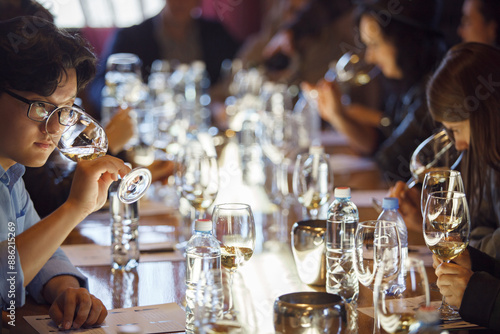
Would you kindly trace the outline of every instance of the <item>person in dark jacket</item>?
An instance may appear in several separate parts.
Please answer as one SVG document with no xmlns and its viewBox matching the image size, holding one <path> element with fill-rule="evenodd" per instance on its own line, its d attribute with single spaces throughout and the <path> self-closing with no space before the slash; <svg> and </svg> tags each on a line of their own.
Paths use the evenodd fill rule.
<svg viewBox="0 0 500 334">
<path fill-rule="evenodd" d="M 365 48 L 365 61 L 379 68 L 386 80 L 387 91 L 383 111 L 371 109 L 359 104 L 344 102 L 339 86 L 336 82 L 321 81 L 317 86 L 320 115 L 337 130 L 346 135 L 352 148 L 364 155 L 373 155 L 388 183 L 400 180 L 407 180 L 410 176 L 409 163 L 412 153 L 420 143 L 432 134 L 434 125 L 427 110 L 425 92 L 426 81 L 434 69 L 445 50 L 444 40 L 438 28 L 440 17 L 439 1 L 426 0 L 425 4 L 407 0 L 398 2 L 396 8 L 391 0 L 379 0 L 370 2 L 359 6 L 359 38 L 357 48 Z"/>
<path fill-rule="evenodd" d="M 193 13 L 198 8 L 199 0 L 166 0 L 166 5 L 159 14 L 137 25 L 118 30 L 106 48 L 99 64 L 97 76 L 90 86 L 89 92 L 91 102 L 96 111 L 100 112 L 101 98 L 101 91 L 105 84 L 106 63 L 109 56 L 115 53 L 134 53 L 142 60 L 142 74 L 146 82 L 151 70 L 152 63 L 158 59 L 172 60 L 181 63 L 190 63 L 196 60 L 204 61 L 212 85 L 218 81 L 222 62 L 226 59 L 232 59 L 238 50 L 239 44 L 231 36 L 220 23 L 199 17 L 193 17 Z"/>
<path fill-rule="evenodd" d="M 468 247 L 466 251 L 459 257 L 455 259 L 450 263 L 443 262 L 433 255 L 435 273 L 438 278 L 437 283 L 441 293 L 446 299 L 447 303 L 457 308 L 462 319 L 477 325 L 498 331 L 500 327 L 500 261 L 496 260 L 488 255 L 472 247 Z"/>
</svg>

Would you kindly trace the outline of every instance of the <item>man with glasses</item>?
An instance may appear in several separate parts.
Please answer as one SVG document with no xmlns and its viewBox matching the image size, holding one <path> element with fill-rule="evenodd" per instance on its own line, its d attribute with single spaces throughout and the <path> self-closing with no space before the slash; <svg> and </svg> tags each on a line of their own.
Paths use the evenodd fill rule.
<svg viewBox="0 0 500 334">
<path fill-rule="evenodd" d="M 19 17 L 8 21 L 0 22 L 0 238 L 0 293 L 2 309 L 6 311 L 23 305 L 27 293 L 37 302 L 52 304 L 49 313 L 52 319 L 64 329 L 75 328 L 102 323 L 107 315 L 106 308 L 99 299 L 89 293 L 86 278 L 72 265 L 59 247 L 73 228 L 89 214 L 98 209 L 105 203 L 109 185 L 130 170 L 121 160 L 108 156 L 78 163 L 69 196 L 66 202 L 49 216 L 41 220 L 35 210 L 21 178 L 24 172 L 24 166 L 38 167 L 43 165 L 56 146 L 46 131 L 46 120 L 52 112 L 58 112 L 61 125 L 72 121 L 72 108 L 77 94 L 91 79 L 95 72 L 95 58 L 82 39 L 63 32 L 47 21 L 32 17 Z"/>
</svg>

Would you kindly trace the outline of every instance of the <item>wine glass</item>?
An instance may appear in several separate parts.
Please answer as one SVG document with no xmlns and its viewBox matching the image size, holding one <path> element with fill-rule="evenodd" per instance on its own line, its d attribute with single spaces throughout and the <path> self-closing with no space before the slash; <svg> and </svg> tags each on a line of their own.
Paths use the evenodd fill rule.
<svg viewBox="0 0 500 334">
<path fill-rule="evenodd" d="M 466 248 L 469 242 L 470 230 L 470 216 L 465 194 L 461 192 L 451 191 L 432 192 L 428 197 L 424 213 L 424 220 L 423 231 L 425 242 L 429 249 L 440 259 L 448 263 L 462 253 Z M 444 297 L 440 309 L 442 319 L 449 320 L 460 318 L 457 311 L 447 304 Z"/>
<path fill-rule="evenodd" d="M 254 217 L 250 206 L 246 204 L 236 203 L 217 204 L 213 211 L 212 217 L 215 227 L 215 234 L 217 238 L 221 243 L 221 265 L 229 271 L 229 281 L 230 291 L 232 291 L 233 276 L 237 269 L 249 260 L 253 254 L 255 246 L 255 239 L 256 235 Z M 228 303 L 228 309 L 225 313 L 225 318 L 234 318 L 236 315 L 233 304 L 233 296 L 230 292 Z"/>
<path fill-rule="evenodd" d="M 461 172 L 447 169 L 436 169 L 438 170 L 433 170 L 426 173 L 422 184 L 421 197 L 421 208 L 422 216 L 424 216 L 424 212 L 427 200 L 430 193 L 441 191 L 451 191 L 464 192 L 464 188 Z"/>
<path fill-rule="evenodd" d="M 232 286 L 236 294 L 235 303 L 241 311 L 236 318 L 224 318 L 224 312 L 228 306 L 229 296 L 231 292 L 228 282 L 229 278 L 229 273 L 218 268 L 202 272 L 196 288 L 195 300 L 194 319 L 195 332 L 201 334 L 219 333 L 238 334 L 248 334 L 256 332 L 256 318 L 251 296 L 249 290 L 243 285 L 242 280 L 235 280 Z"/>
<path fill-rule="evenodd" d="M 324 76 L 325 80 L 332 82 L 334 80 L 338 82 L 356 86 L 361 86 L 367 84 L 381 72 L 377 67 L 366 63 L 363 56 L 352 52 L 346 52 L 337 61 L 330 64 L 329 69 Z"/>
<path fill-rule="evenodd" d="M 105 155 L 108 147 L 108 141 L 104 130 L 96 120 L 95 120 L 82 109 L 74 106 L 72 107 L 59 107 L 53 111 L 46 121 L 46 130 L 47 132 L 62 154 L 74 161 L 87 160 L 91 160 Z M 118 191 L 118 197 L 123 203 L 130 204 L 140 199 L 145 193 L 151 183 L 151 174 L 147 168 L 135 168 L 124 177 L 121 180 Z"/>
<path fill-rule="evenodd" d="M 310 150 L 309 154 L 299 154 L 296 159 L 293 175 L 293 191 L 299 202 L 307 209 L 308 214 L 313 220 L 318 218 L 320 208 L 328 202 L 333 189 L 333 174 L 329 164 L 329 156 L 323 153 L 322 147 L 317 147 L 313 146 Z"/>
<path fill-rule="evenodd" d="M 410 170 L 412 177 L 407 182 L 408 188 L 412 188 L 415 184 L 423 181 L 425 174 L 435 168 L 447 168 L 453 170 L 458 166 L 463 156 L 463 152 L 457 151 L 451 138 L 447 135 L 446 130 L 442 130 L 434 134 L 422 142 L 415 150 L 410 160 Z"/>
<path fill-rule="evenodd" d="M 422 260 L 416 258 L 408 257 L 402 264 L 402 269 L 405 279 L 403 287 L 396 293 L 386 293 L 382 287 L 383 275 L 382 271 L 377 272 L 375 280 L 374 291 L 374 305 L 379 316 L 381 327 L 388 333 L 397 333 L 406 334 L 414 331 L 419 325 L 416 316 L 416 311 L 421 307 L 430 306 L 430 291 L 425 267 Z"/>
<path fill-rule="evenodd" d="M 359 223 L 356 230 L 354 245 L 354 265 L 357 277 L 360 283 L 374 291 L 374 299 L 375 295 L 374 285 L 377 272 L 382 271 L 379 275 L 381 275 L 379 287 L 386 293 L 389 288 L 391 282 L 398 277 L 401 265 L 401 246 L 397 226 L 395 222 L 380 220 L 373 220 Z M 374 309 L 375 315 L 374 317 L 375 321 L 373 333 L 380 333 L 380 325 L 377 313 L 377 308 Z"/>
<path fill-rule="evenodd" d="M 180 195 L 186 199 L 195 211 L 195 219 L 203 219 L 206 211 L 214 201 L 217 195 L 219 186 L 218 164 L 215 156 L 211 156 L 201 149 L 191 149 L 180 156 L 177 164 L 176 175 L 176 182 L 179 188 Z"/>
</svg>

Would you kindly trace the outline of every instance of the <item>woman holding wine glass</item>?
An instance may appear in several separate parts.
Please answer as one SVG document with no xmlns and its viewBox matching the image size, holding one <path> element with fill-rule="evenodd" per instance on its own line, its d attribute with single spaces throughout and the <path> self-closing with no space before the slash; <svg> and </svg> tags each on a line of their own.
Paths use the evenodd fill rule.
<svg viewBox="0 0 500 334">
<path fill-rule="evenodd" d="M 365 46 L 365 58 L 366 62 L 377 66 L 387 80 L 386 102 L 383 110 L 376 110 L 357 104 L 346 103 L 336 82 L 321 81 L 315 88 L 318 92 L 318 105 L 321 117 L 348 138 L 350 146 L 361 154 L 374 156 L 386 179 L 390 181 L 405 180 L 410 177 L 410 172 L 404 162 L 408 162 L 412 153 L 419 143 L 431 135 L 434 127 L 431 119 L 428 115 L 425 100 L 425 84 L 428 76 L 435 66 L 440 56 L 444 51 L 444 43 L 437 27 L 437 18 L 440 14 L 438 1 L 431 0 L 423 2 L 404 1 L 397 11 L 393 9 L 391 0 L 364 1 L 358 8 L 360 13 L 359 24 L 360 40 Z M 382 18 L 379 13 L 390 13 L 390 19 Z"/>
<path fill-rule="evenodd" d="M 465 194 L 461 192 L 449 191 L 440 191 L 431 193 L 428 197 L 424 213 L 424 223 L 423 227 L 425 243 L 432 252 L 441 260 L 448 263 L 461 254 L 466 248 L 469 242 L 470 230 L 470 219 L 469 210 Z M 459 319 L 458 312 L 449 306 L 444 296 L 440 310 L 442 319 L 449 320 Z"/>
</svg>

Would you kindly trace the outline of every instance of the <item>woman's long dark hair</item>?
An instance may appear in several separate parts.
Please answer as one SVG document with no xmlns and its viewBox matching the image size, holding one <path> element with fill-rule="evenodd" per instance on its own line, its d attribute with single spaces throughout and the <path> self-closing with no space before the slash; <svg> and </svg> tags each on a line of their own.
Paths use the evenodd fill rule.
<svg viewBox="0 0 500 334">
<path fill-rule="evenodd" d="M 482 200 L 482 191 L 487 184 L 488 168 L 500 173 L 500 49 L 485 44 L 475 43 L 464 43 L 455 46 L 449 50 L 439 67 L 430 80 L 427 87 L 428 106 L 434 119 L 439 122 L 456 122 L 470 120 L 470 141 L 466 171 L 466 183 L 468 199 L 473 211 L 477 213 Z"/>
<path fill-rule="evenodd" d="M 441 2 L 437 0 L 421 0 L 417 1 L 407 0 L 401 0 L 398 6 L 394 6 L 394 0 L 378 0 L 376 1 L 367 1 L 358 7 L 357 11 L 358 23 L 362 15 L 369 15 L 375 18 L 381 29 L 385 39 L 391 42 L 397 48 L 396 62 L 403 74 L 404 87 L 408 87 L 421 80 L 435 69 L 445 52 L 446 48 L 444 37 L 438 28 L 438 24 L 441 16 Z"/>
</svg>

